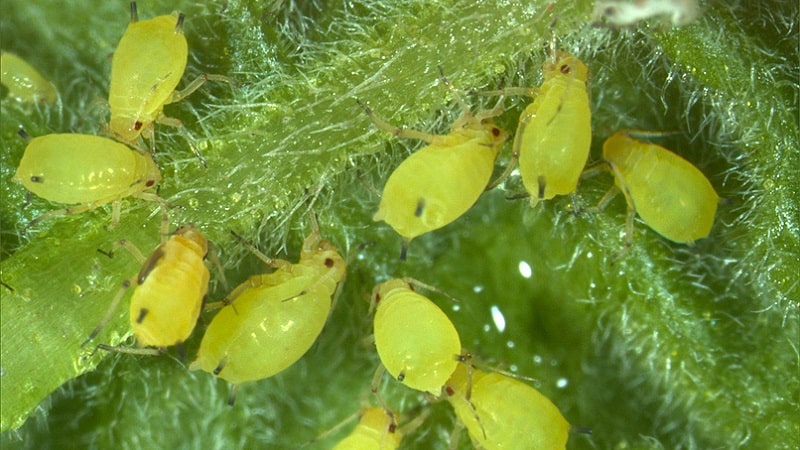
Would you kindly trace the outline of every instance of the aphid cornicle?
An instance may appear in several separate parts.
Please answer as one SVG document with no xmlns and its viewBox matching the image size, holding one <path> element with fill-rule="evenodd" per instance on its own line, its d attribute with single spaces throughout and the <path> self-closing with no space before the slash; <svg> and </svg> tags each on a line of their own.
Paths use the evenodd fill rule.
<svg viewBox="0 0 800 450">
<path fill-rule="evenodd" d="M 331 309 L 332 298 L 345 274 L 345 262 L 333 244 L 321 238 L 318 231 L 314 231 L 304 242 L 299 263 L 293 264 L 284 260 L 266 260 L 276 271 L 253 276 L 233 290 L 222 303 L 226 305 L 216 314 L 204 334 L 196 359 L 190 366 L 190 370 L 201 369 L 236 385 L 273 376 L 292 365 L 308 351 L 321 333 Z"/>
<path fill-rule="evenodd" d="M 117 139 L 130 145 L 140 146 L 140 136 L 153 137 L 153 122 L 175 126 L 184 131 L 179 120 L 163 116 L 164 105 L 180 101 L 195 91 L 207 80 L 231 82 L 229 78 L 219 75 L 201 75 L 180 91 L 175 90 L 185 71 L 188 57 L 188 45 L 183 32 L 184 15 L 176 12 L 170 15 L 159 16 L 152 19 L 139 21 L 135 2 L 131 2 L 131 20 L 113 55 L 109 96 L 109 104 L 111 112 L 110 133 Z M 192 150 L 201 161 L 205 162 L 193 145 Z"/>
<path fill-rule="evenodd" d="M 160 171 L 150 156 L 107 138 L 78 134 L 51 134 L 30 139 L 14 176 L 12 180 L 21 184 L 27 189 L 38 196 L 54 202 L 77 205 L 60 210 L 50 212 L 38 217 L 35 221 L 60 215 L 80 213 L 114 201 L 112 224 L 118 224 L 120 213 L 120 199 L 130 196 L 152 201 L 162 201 L 157 195 L 145 191 L 156 186 L 161 178 Z"/>
<path fill-rule="evenodd" d="M 33 67 L 17 55 L 3 51 L 0 54 L 0 82 L 9 90 L 9 95 L 18 101 L 31 103 L 40 102 L 53 103 L 57 98 L 56 88 Z"/>
<path fill-rule="evenodd" d="M 604 208 L 618 191 L 623 191 L 628 205 L 628 221 L 626 225 L 626 241 L 629 246 L 633 238 L 633 216 L 637 213 L 648 226 L 667 239 L 679 243 L 689 243 L 708 236 L 713 224 L 719 198 L 711 184 L 702 172 L 689 162 L 663 147 L 634 139 L 631 135 L 651 136 L 660 134 L 629 130 L 622 130 L 615 133 L 603 143 L 603 156 L 614 174 L 616 187 L 600 201 L 598 209 Z"/>
<path fill-rule="evenodd" d="M 534 450 L 548 450 L 565 449 L 569 435 L 570 426 L 558 409 L 549 399 L 532 387 L 520 381 L 500 373 L 486 372 L 473 368 L 468 369 L 466 364 L 459 364 L 452 376 L 447 382 L 444 391 L 455 412 L 457 418 L 465 425 L 472 440 L 486 450 L 515 448 Z"/>
<path fill-rule="evenodd" d="M 501 94 L 518 93 L 536 98 L 520 115 L 513 146 L 513 158 L 518 158 L 520 175 L 530 198 L 531 206 L 536 206 L 541 201 L 550 199 L 558 195 L 572 194 L 576 189 L 588 157 L 591 143 L 591 114 L 586 84 L 589 70 L 580 60 L 569 54 L 554 50 L 553 59 L 545 63 L 542 68 L 544 80 L 539 89 L 509 88 L 491 93 Z M 504 173 L 493 186 L 509 176 L 516 162 L 512 159 Z"/>
<path fill-rule="evenodd" d="M 375 116 L 371 109 L 363 105 L 367 114 L 378 127 L 399 137 L 423 140 L 429 144 L 412 154 L 397 167 L 386 183 L 377 213 L 372 218 L 376 221 L 384 221 L 404 238 L 401 259 L 405 259 L 408 244 L 413 238 L 444 226 L 456 220 L 474 205 L 488 184 L 494 168 L 494 163 L 500 148 L 508 137 L 507 133 L 495 125 L 491 117 L 501 114 L 501 110 L 484 111 L 473 115 L 463 103 L 464 113 L 452 126 L 449 135 L 436 135 L 395 127 Z M 443 81 L 449 86 L 449 82 L 442 77 Z"/>
<path fill-rule="evenodd" d="M 84 345 L 96 336 L 105 324 L 109 321 L 126 291 L 131 287 L 135 288 L 130 303 L 130 323 L 139 346 L 162 348 L 175 345 L 180 346 L 191 334 L 197 322 L 208 288 L 210 275 L 204 261 L 209 249 L 209 242 L 199 230 L 191 225 L 183 226 L 168 236 L 168 220 L 162 227 L 162 242 L 147 259 L 134 245 L 124 240 L 116 243 L 111 253 L 123 246 L 143 264 L 137 276 L 124 281 L 121 288 L 101 322 L 92 332 Z M 122 351 L 127 350 L 100 346 L 106 349 Z"/>
<path fill-rule="evenodd" d="M 412 286 L 408 281 L 401 279 L 391 279 L 375 287 L 372 294 L 376 309 L 373 325 L 376 349 L 383 365 L 393 377 L 408 387 L 438 396 L 443 385 L 451 375 L 458 364 L 456 358 L 462 351 L 459 335 L 451 321 L 441 309 L 427 298 L 413 291 Z"/>
</svg>

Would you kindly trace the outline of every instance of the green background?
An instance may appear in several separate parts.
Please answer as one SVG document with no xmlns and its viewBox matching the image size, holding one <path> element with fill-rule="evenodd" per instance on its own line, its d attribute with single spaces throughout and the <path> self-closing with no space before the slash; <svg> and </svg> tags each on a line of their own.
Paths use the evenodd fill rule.
<svg viewBox="0 0 800 450">
<path fill-rule="evenodd" d="M 378 359 L 369 343 L 368 297 L 375 283 L 394 276 L 414 276 L 460 299 L 457 304 L 433 292 L 429 296 L 449 313 L 467 347 L 489 364 L 530 376 L 573 425 L 592 428 L 593 436 L 571 435 L 568 448 L 797 448 L 800 444 L 798 322 L 799 225 L 798 84 L 798 5 L 794 2 L 710 2 L 697 22 L 674 30 L 657 20 L 621 31 L 590 26 L 591 2 L 474 2 L 470 1 L 346 2 L 176 2 L 174 8 L 184 12 L 191 57 L 182 85 L 200 73 L 227 74 L 243 84 L 237 88 L 211 82 L 183 102 L 167 106 L 166 114 L 182 119 L 210 166 L 204 170 L 175 129 L 156 127 L 157 159 L 164 172 L 159 194 L 173 204 L 172 224 L 195 223 L 217 246 L 232 286 L 265 269 L 227 233 L 232 229 L 255 241 L 264 253 L 295 261 L 309 228 L 308 206 L 320 217 L 321 233 L 352 258 L 344 291 L 319 341 L 300 362 L 276 377 L 240 386 L 235 407 L 227 407 L 228 385 L 206 373 L 188 372 L 176 356 L 87 355 L 78 345 L 99 320 L 122 280 L 138 271 L 137 262 L 123 253 L 111 260 L 95 251 L 125 237 L 147 252 L 157 244 L 160 215 L 152 203 L 126 199 L 120 225 L 109 230 L 110 207 L 25 228 L 33 217 L 60 206 L 27 195 L 22 187 L 9 181 L 26 145 L 15 134 L 20 125 L 32 136 L 58 132 L 96 133 L 105 120 L 111 55 L 129 19 L 127 2 L 28 2 L 5 0 L 1 6 L 2 46 L 29 61 L 57 86 L 61 100 L 54 106 L 19 104 L 5 97 L 1 105 L 2 251 L 2 293 L 1 441 L 3 448 L 241 448 L 298 446 L 370 403 L 369 384 Z M 461 111 L 438 79 L 437 64 L 462 91 L 539 85 L 554 16 L 558 46 L 582 59 L 589 68 L 594 133 L 591 161 L 599 161 L 602 141 L 620 127 L 680 132 L 658 141 L 698 165 L 723 198 L 711 236 L 692 247 L 667 242 L 638 221 L 633 249 L 620 261 L 625 205 L 620 197 L 602 214 L 574 216 L 570 198 L 555 199 L 531 210 L 526 200 L 507 200 L 522 189 L 518 177 L 482 197 L 470 212 L 450 226 L 413 240 L 408 261 L 399 262 L 400 239 L 386 224 L 372 222 L 380 187 L 397 164 L 420 144 L 377 131 L 354 101 L 359 98 L 392 123 L 443 134 Z M 446 448 L 454 420 L 446 402 L 433 403 L 387 378 L 381 392 L 391 407 L 412 417 L 429 408 L 431 416 L 405 441 L 410 448 Z M 124 306 L 96 341 L 133 346 Z M 581 184 L 575 202 L 592 207 L 613 181 L 605 174 Z M 498 123 L 511 132 L 528 99 L 512 98 Z M 139 1 L 140 19 L 169 13 L 160 2 Z M 187 348 L 190 359 L 213 313 L 204 314 Z M 465 96 L 475 109 L 492 107 L 498 99 Z M 491 318 L 492 305 L 503 313 L 507 326 L 501 333 Z M 222 299 L 227 290 L 214 278 L 209 299 Z M 510 157 L 508 144 L 498 160 L 497 174 Z M 533 269 L 530 279 L 520 275 L 523 260 Z"/>
</svg>

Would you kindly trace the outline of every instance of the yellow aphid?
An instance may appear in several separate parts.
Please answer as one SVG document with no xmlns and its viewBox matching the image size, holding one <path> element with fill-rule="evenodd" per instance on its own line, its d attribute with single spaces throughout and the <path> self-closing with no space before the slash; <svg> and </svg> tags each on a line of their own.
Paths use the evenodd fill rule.
<svg viewBox="0 0 800 450">
<path fill-rule="evenodd" d="M 519 171 L 530 198 L 531 206 L 536 206 L 540 201 L 550 199 L 558 195 L 572 194 L 576 189 L 579 179 L 588 158 L 591 142 L 591 115 L 586 84 L 589 70 L 581 61 L 571 55 L 559 51 L 554 53 L 554 58 L 543 65 L 544 81 L 538 89 L 510 88 L 495 92 L 500 94 L 519 93 L 534 97 L 534 101 L 521 113 L 513 145 L 513 156 L 519 160 Z M 512 160 L 504 174 L 498 178 L 498 182 L 509 176 L 516 161 Z"/>
<path fill-rule="evenodd" d="M 153 121 L 182 128 L 181 121 L 162 115 L 164 105 L 179 101 L 191 94 L 209 79 L 230 82 L 229 78 L 218 75 L 201 75 L 180 92 L 175 90 L 183 75 L 187 64 L 188 46 L 183 31 L 184 14 L 176 13 L 139 22 L 136 9 L 136 2 L 131 2 L 131 20 L 113 55 L 109 97 L 109 103 L 111 112 L 110 131 L 115 138 L 130 145 L 139 145 L 140 136 L 153 137 Z M 203 161 L 196 149 L 192 148 L 198 157 Z"/>
<path fill-rule="evenodd" d="M 160 171 L 149 155 L 135 151 L 125 145 L 103 137 L 78 134 L 52 134 L 34 138 L 29 141 L 13 179 L 38 196 L 54 202 L 77 205 L 60 210 L 50 212 L 38 217 L 36 221 L 55 216 L 83 212 L 114 201 L 113 224 L 119 223 L 119 200 L 129 196 L 155 201 L 161 201 L 155 193 L 143 192 L 157 185 L 161 178 Z"/>
<path fill-rule="evenodd" d="M 400 279 L 392 279 L 375 287 L 372 297 L 377 307 L 374 319 L 374 333 L 376 349 L 383 365 L 394 378 L 411 388 L 439 396 L 442 387 L 458 365 L 457 357 L 462 352 L 460 338 L 453 324 L 442 310 L 427 298 L 413 291 L 412 285 L 408 281 Z"/>
<path fill-rule="evenodd" d="M 11 97 L 19 101 L 34 103 L 39 101 L 49 103 L 55 102 L 57 98 L 57 93 L 55 87 L 34 68 L 29 64 L 18 56 L 14 54 L 3 51 L 0 54 L 0 81 L 8 90 Z"/>
<path fill-rule="evenodd" d="M 239 286 L 223 301 L 225 305 L 212 320 L 203 337 L 196 360 L 190 365 L 190 370 L 200 369 L 226 380 L 234 385 L 270 377 L 291 366 L 309 350 L 321 332 L 331 309 L 332 298 L 345 274 L 345 262 L 333 244 L 321 238 L 315 230 L 305 241 L 299 263 L 293 264 L 284 260 L 265 260 L 277 270 L 271 273 L 253 276 Z"/>
<path fill-rule="evenodd" d="M 408 244 L 413 238 L 444 226 L 456 220 L 474 205 L 488 184 L 493 171 L 496 157 L 508 134 L 494 124 L 491 118 L 502 111 L 485 111 L 474 115 L 463 104 L 464 114 L 453 124 L 449 134 L 435 135 L 417 131 L 397 128 L 375 116 L 369 107 L 365 107 L 367 114 L 379 128 L 400 137 L 423 140 L 429 144 L 411 155 L 396 168 L 386 183 L 377 213 L 372 217 L 376 221 L 385 221 L 404 239 L 402 259 L 404 259 Z"/>
<path fill-rule="evenodd" d="M 614 175 L 616 188 L 622 191 L 628 204 L 629 216 L 626 230 L 628 245 L 633 237 L 633 217 L 636 212 L 648 226 L 667 239 L 679 243 L 689 243 L 708 236 L 713 224 L 719 198 L 708 179 L 694 165 L 672 152 L 660 146 L 635 139 L 630 134 L 651 135 L 655 133 L 621 130 L 609 137 L 603 145 L 603 155 Z M 602 209 L 613 197 L 613 195 L 606 195 L 598 207 Z"/>
<path fill-rule="evenodd" d="M 403 435 L 396 425 L 393 415 L 389 413 L 382 407 L 367 407 L 360 414 L 360 419 L 354 430 L 334 447 L 334 450 L 393 450 L 399 448 Z"/>
<path fill-rule="evenodd" d="M 566 448 L 570 426 L 558 409 L 549 399 L 532 387 L 520 381 L 500 373 L 486 372 L 473 368 L 468 369 L 466 364 L 460 364 L 446 384 L 445 393 L 454 410 L 457 417 L 466 427 L 473 442 L 488 450 L 499 449 L 554 450 Z"/>
<path fill-rule="evenodd" d="M 135 287 L 130 306 L 130 323 L 139 346 L 162 348 L 175 345 L 180 346 L 191 334 L 196 324 L 208 289 L 209 271 L 204 261 L 209 249 L 209 244 L 205 236 L 195 227 L 188 225 L 180 228 L 167 238 L 166 229 L 162 235 L 165 239 L 146 260 L 141 252 L 132 244 L 126 241 L 117 242 L 111 252 L 123 246 L 143 264 L 137 276 L 124 281 L 120 291 L 112 302 L 104 318 L 83 344 L 93 339 L 112 316 L 122 297 L 131 286 Z M 168 228 L 167 221 L 163 228 Z"/>
</svg>

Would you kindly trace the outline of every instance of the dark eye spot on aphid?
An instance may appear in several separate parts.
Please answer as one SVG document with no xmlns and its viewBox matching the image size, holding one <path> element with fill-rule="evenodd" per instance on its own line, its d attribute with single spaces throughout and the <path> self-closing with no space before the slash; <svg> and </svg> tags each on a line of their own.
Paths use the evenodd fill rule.
<svg viewBox="0 0 800 450">
<path fill-rule="evenodd" d="M 374 300 L 377 305 L 381 300 L 381 295 L 376 293 L 374 297 Z"/>
<path fill-rule="evenodd" d="M 144 263 L 137 277 L 137 284 L 140 285 L 144 282 L 149 274 L 157 264 L 160 259 L 164 254 L 163 247 L 159 246 Z"/>
<path fill-rule="evenodd" d="M 396 431 L 396 424 L 393 423 L 389 425 L 388 430 L 389 433 L 395 433 Z"/>
<path fill-rule="evenodd" d="M 138 131 L 141 130 L 143 124 L 141 123 L 143 122 L 136 121 L 134 125 L 134 130 Z"/>
<path fill-rule="evenodd" d="M 565 64 L 560 67 L 560 72 L 563 74 L 569 74 L 571 70 L 570 66 L 567 64 Z"/>
<path fill-rule="evenodd" d="M 417 205 L 414 213 L 415 217 L 421 217 L 424 211 L 425 205 L 425 200 L 421 198 L 417 201 Z"/>
<path fill-rule="evenodd" d="M 537 177 L 538 189 L 538 198 L 543 199 L 545 195 L 546 180 L 546 176 L 541 175 Z"/>
<path fill-rule="evenodd" d="M 492 135 L 495 137 L 496 137 L 500 136 L 501 132 L 499 128 L 495 127 L 493 127 L 491 131 Z"/>
<path fill-rule="evenodd" d="M 455 392 L 454 391 L 450 386 L 447 386 L 445 389 L 446 394 L 449 396 L 453 396 Z"/>
<path fill-rule="evenodd" d="M 328 268 L 330 268 L 334 266 L 334 262 L 333 259 L 329 258 L 326 258 L 324 262 L 324 265 Z"/>
<path fill-rule="evenodd" d="M 145 184 L 146 187 L 150 187 L 154 185 L 155 184 L 155 180 L 149 179 L 151 180 L 147 180 Z"/>
<path fill-rule="evenodd" d="M 30 179 L 31 182 L 36 183 L 44 183 L 44 180 L 42 176 L 31 176 Z"/>
<path fill-rule="evenodd" d="M 139 312 L 139 314 L 136 319 L 136 324 L 141 324 L 149 312 L 149 310 L 145 308 L 141 308 Z"/>
<path fill-rule="evenodd" d="M 397 380 L 400 382 L 404 381 L 405 377 L 405 373 L 403 372 L 402 372 L 397 376 Z"/>
</svg>

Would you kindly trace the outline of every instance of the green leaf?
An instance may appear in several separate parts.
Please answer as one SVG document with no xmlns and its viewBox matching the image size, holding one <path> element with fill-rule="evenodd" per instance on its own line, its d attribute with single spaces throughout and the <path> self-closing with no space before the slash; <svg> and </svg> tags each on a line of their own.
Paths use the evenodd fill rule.
<svg viewBox="0 0 800 450">
<path fill-rule="evenodd" d="M 798 311 L 799 237 L 798 6 L 789 2 L 763 2 L 751 7 L 709 4 L 698 22 L 674 30 L 652 21 L 624 31 L 590 27 L 591 2 L 442 2 L 283 2 L 177 2 L 173 7 L 184 12 L 191 56 L 184 84 L 200 73 L 220 73 L 242 82 L 240 87 L 209 83 L 183 102 L 167 106 L 164 113 L 181 119 L 209 164 L 204 170 L 175 129 L 158 126 L 155 140 L 164 177 L 159 194 L 170 202 L 172 226 L 193 222 L 220 248 L 227 277 L 232 286 L 264 268 L 228 234 L 232 229 L 256 242 L 265 253 L 296 261 L 303 237 L 310 231 L 307 209 L 319 215 L 323 235 L 353 257 L 344 291 L 317 345 L 296 365 L 273 378 L 240 386 L 235 407 L 227 407 L 228 386 L 210 375 L 185 370 L 213 313 L 204 314 L 187 349 L 188 358 L 95 354 L 79 346 L 106 311 L 122 280 L 138 272 L 137 262 L 122 252 L 111 259 L 97 252 L 124 238 L 148 252 L 160 241 L 158 205 L 126 199 L 121 224 L 110 230 L 110 207 L 25 228 L 31 218 L 60 206 L 27 195 L 21 186 L 5 181 L 0 185 L 1 291 L 0 427 L 2 447 L 234 448 L 301 445 L 372 401 L 369 386 L 378 359 L 369 343 L 368 295 L 376 282 L 409 274 L 459 298 L 458 305 L 435 293 L 429 294 L 453 319 L 465 346 L 485 360 L 539 380 L 535 386 L 555 402 L 572 425 L 593 428 L 593 436 L 571 435 L 569 448 L 796 448 L 800 443 L 800 369 Z M 711 236 L 692 247 L 668 242 L 637 221 L 634 248 L 620 261 L 625 202 L 618 198 L 603 214 L 574 216 L 571 202 L 592 207 L 613 182 L 607 175 L 583 182 L 575 199 L 556 199 L 531 210 L 527 202 L 506 200 L 515 190 L 487 192 L 467 215 L 447 227 L 413 240 L 408 261 L 399 262 L 400 238 L 385 224 L 371 222 L 379 200 L 370 188 L 382 186 L 392 169 L 419 144 L 376 131 L 354 100 L 358 98 L 391 123 L 443 134 L 461 111 L 438 79 L 437 64 L 461 91 L 539 85 L 554 16 L 558 46 L 582 59 L 591 70 L 590 88 L 593 113 L 593 162 L 600 159 L 602 140 L 620 128 L 681 132 L 658 142 L 698 165 L 723 198 Z M 0 6 L 3 47 L 25 58 L 56 85 L 62 98 L 54 107 L 19 104 L 5 97 L 0 104 L 0 177 L 9 181 L 26 145 L 15 134 L 20 125 L 32 136 L 57 132 L 97 133 L 105 119 L 110 57 L 128 21 L 127 5 L 115 2 L 7 2 Z M 380 390 L 388 405 L 413 417 L 426 407 L 433 412 L 407 440 L 413 448 L 445 448 L 455 420 L 446 402 L 432 403 L 388 378 Z M 94 341 L 132 347 L 125 306 Z M 529 100 L 513 98 L 498 123 L 513 133 L 518 114 Z M 140 1 L 141 19 L 171 12 L 155 1 Z M 498 99 L 464 96 L 475 109 L 493 107 Z M 507 326 L 501 331 L 492 319 L 492 306 L 503 314 Z M 210 300 L 222 299 L 227 289 L 214 280 Z M 498 163 L 498 173 L 508 161 L 508 145 Z M 531 277 L 521 275 L 521 262 L 531 267 Z"/>
</svg>

